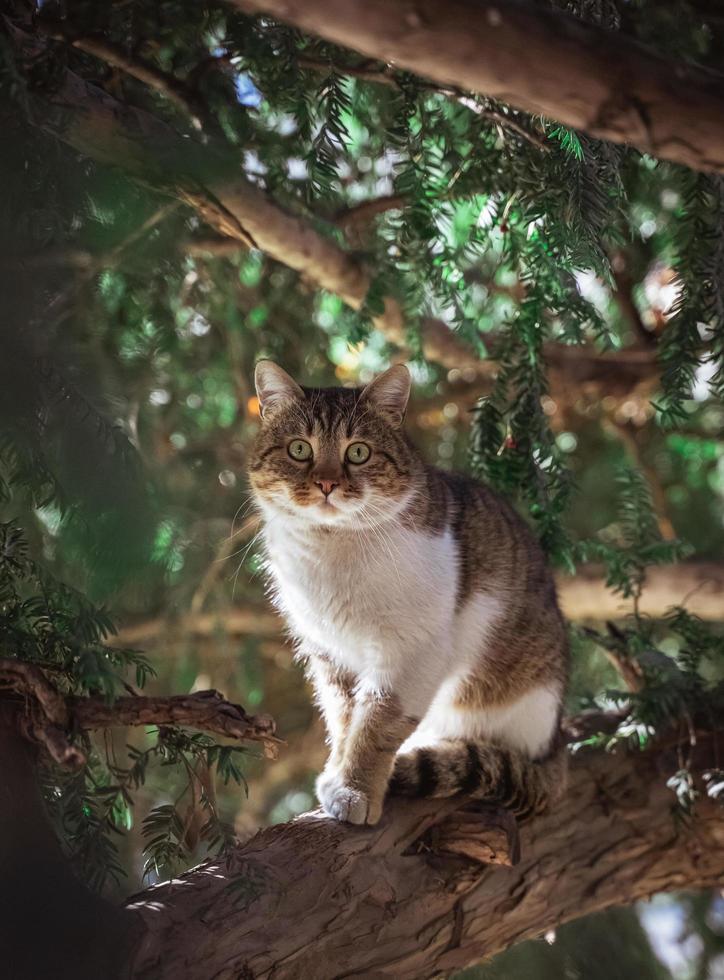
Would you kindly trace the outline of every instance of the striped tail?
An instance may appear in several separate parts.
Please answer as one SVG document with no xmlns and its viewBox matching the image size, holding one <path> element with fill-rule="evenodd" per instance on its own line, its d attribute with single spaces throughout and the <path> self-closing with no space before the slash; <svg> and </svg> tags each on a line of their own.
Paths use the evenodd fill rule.
<svg viewBox="0 0 724 980">
<path fill-rule="evenodd" d="M 425 797 L 448 797 L 460 794 L 472 799 L 485 800 L 508 809 L 521 819 L 540 813 L 564 794 L 566 783 L 568 753 L 562 738 L 544 759 L 534 761 L 519 752 L 489 743 L 459 740 L 445 740 L 432 747 L 415 749 L 396 758 L 388 792 L 394 795 Z"/>
</svg>

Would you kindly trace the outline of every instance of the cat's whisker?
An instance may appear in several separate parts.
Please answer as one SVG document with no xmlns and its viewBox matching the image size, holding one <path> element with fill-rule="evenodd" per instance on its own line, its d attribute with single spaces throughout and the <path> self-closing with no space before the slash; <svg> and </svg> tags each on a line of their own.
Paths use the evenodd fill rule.
<svg viewBox="0 0 724 980">
<path fill-rule="evenodd" d="M 235 527 L 236 521 L 243 509 L 243 516 L 252 508 L 257 504 L 253 491 L 250 491 L 243 495 L 241 503 L 237 509 L 232 519 L 229 540 L 235 536 Z"/>
<path fill-rule="evenodd" d="M 373 533 L 383 549 L 387 553 L 400 585 L 401 585 L 399 566 L 397 562 L 402 562 L 402 556 L 399 550 L 393 542 L 389 532 L 383 527 L 382 522 L 376 521 L 369 521 L 365 526 Z M 376 508 L 380 512 L 386 515 L 382 508 Z M 371 502 L 367 502 L 370 507 L 376 507 Z M 395 561 L 395 555 L 398 561 Z"/>
<path fill-rule="evenodd" d="M 258 532 L 244 548 L 239 550 L 243 553 L 236 571 L 233 577 L 234 579 L 234 589 L 239 574 L 249 552 L 254 545 L 263 533 L 263 529 Z M 232 600 L 234 596 L 234 590 L 232 590 Z M 239 555 L 239 552 L 235 553 Z"/>
<path fill-rule="evenodd" d="M 251 549 L 268 528 L 276 522 L 282 515 L 276 515 L 267 521 L 259 530 L 245 547 L 244 549 L 240 549 L 244 552 L 237 568 L 233 576 L 232 596 L 233 601 L 238 578 L 247 556 Z M 251 582 L 257 573 L 255 572 L 250 578 Z M 230 575 L 229 580 L 232 578 Z"/>
</svg>

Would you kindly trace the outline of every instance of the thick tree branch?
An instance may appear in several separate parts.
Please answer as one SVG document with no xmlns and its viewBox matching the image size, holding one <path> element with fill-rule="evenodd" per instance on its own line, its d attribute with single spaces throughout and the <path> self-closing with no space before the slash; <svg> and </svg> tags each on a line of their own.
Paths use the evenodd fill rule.
<svg viewBox="0 0 724 980">
<path fill-rule="evenodd" d="M 535 115 L 541 114 L 596 137 L 633 145 L 642 151 L 701 170 L 724 171 L 724 77 L 689 64 L 668 62 L 635 41 L 557 11 L 514 0 L 413 0 L 337 0 L 332 6 L 324 0 L 230 0 L 242 10 L 264 12 L 306 31 L 385 63 L 391 63 L 439 83 L 478 92 Z"/>
<path fill-rule="evenodd" d="M 132 899 L 129 907 L 142 919 L 147 931 L 133 964 L 133 976 L 161 980 L 182 975 L 189 980 L 244 978 L 287 980 L 313 976 L 317 980 L 356 976 L 418 980 L 450 973 L 575 917 L 671 889 L 717 885 L 724 872 L 724 834 L 720 807 L 702 795 L 692 824 L 685 828 L 672 817 L 673 796 L 666 786 L 666 774 L 678 768 L 674 739 L 642 753 L 583 751 L 573 758 L 570 791 L 554 811 L 520 828 L 521 860 L 517 863 L 499 813 L 464 811 L 451 814 L 451 801 L 391 802 L 378 828 L 349 828 L 313 813 L 286 825 L 267 828 L 222 862 L 208 862 L 171 883 L 152 888 Z M 700 731 L 694 766 L 700 771 L 714 763 L 714 736 Z M 512 866 L 483 866 L 493 856 Z"/>
<path fill-rule="evenodd" d="M 9 658 L 0 658 L 0 688 L 10 689 L 22 697 L 24 708 L 16 714 L 16 727 L 30 740 L 44 745 L 58 764 L 71 768 L 78 768 L 86 762 L 85 755 L 71 740 L 74 733 L 120 726 L 151 726 L 180 725 L 238 740 L 256 741 L 262 744 L 267 757 L 276 758 L 279 739 L 275 737 L 275 723 L 269 715 L 249 716 L 242 706 L 228 702 L 215 690 L 165 697 L 134 696 L 118 698 L 110 703 L 101 697 L 79 697 L 63 695 L 40 667 Z"/>
</svg>

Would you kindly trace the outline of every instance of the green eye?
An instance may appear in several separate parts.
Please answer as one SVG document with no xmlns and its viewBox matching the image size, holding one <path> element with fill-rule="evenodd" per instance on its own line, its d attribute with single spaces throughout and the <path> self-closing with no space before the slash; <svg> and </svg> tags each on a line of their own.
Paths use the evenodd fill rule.
<svg viewBox="0 0 724 980">
<path fill-rule="evenodd" d="M 348 445 L 345 455 L 347 460 L 354 464 L 360 464 L 366 462 L 369 458 L 371 454 L 370 446 L 362 442 L 357 442 Z"/>
<path fill-rule="evenodd" d="M 288 447 L 288 453 L 294 460 L 301 461 L 306 461 L 312 458 L 313 454 L 313 449 L 309 442 L 299 439 L 292 441 Z"/>
</svg>

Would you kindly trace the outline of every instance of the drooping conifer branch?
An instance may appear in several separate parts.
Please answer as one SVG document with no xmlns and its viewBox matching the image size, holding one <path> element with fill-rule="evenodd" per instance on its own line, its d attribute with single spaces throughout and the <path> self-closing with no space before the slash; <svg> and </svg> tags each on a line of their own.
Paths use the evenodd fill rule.
<svg viewBox="0 0 724 980">
<path fill-rule="evenodd" d="M 243 174 L 237 156 L 210 141 L 205 144 L 184 138 L 164 122 L 141 109 L 119 101 L 103 90 L 66 70 L 57 89 L 34 95 L 37 110 L 32 119 L 38 126 L 96 161 L 118 167 L 139 181 L 178 199 L 196 210 L 200 217 L 224 238 L 261 250 L 272 258 L 303 274 L 306 279 L 342 298 L 353 310 L 363 307 L 372 282 L 372 275 L 356 255 L 346 251 L 330 236 L 321 233 L 310 221 L 283 208 Z M 600 354 L 596 349 L 553 344 L 546 347 L 546 357 L 552 369 L 552 384 L 559 375 L 577 386 L 586 381 L 619 387 L 623 383 L 626 392 L 643 380 L 655 380 L 658 373 L 653 351 L 623 351 Z M 421 347 L 427 359 L 450 369 L 467 370 L 488 379 L 498 371 L 494 359 L 483 359 L 443 321 L 427 317 L 421 324 Z M 389 296 L 373 322 L 390 342 L 404 348 L 407 342 L 405 316 L 397 300 Z M 37 41 L 15 29 L 10 33 L 20 53 L 37 52 Z"/>
<path fill-rule="evenodd" d="M 647 153 L 701 170 L 724 171 L 724 76 L 694 66 L 666 61 L 635 41 L 556 11 L 513 0 L 502 3 L 491 0 L 412 0 L 341 0 L 331 5 L 322 0 L 231 0 L 240 10 L 264 12 L 306 31 L 385 63 L 390 63 L 443 85 L 453 85 L 494 98 L 535 115 L 543 115 L 598 138 L 632 145 Z"/>
</svg>

